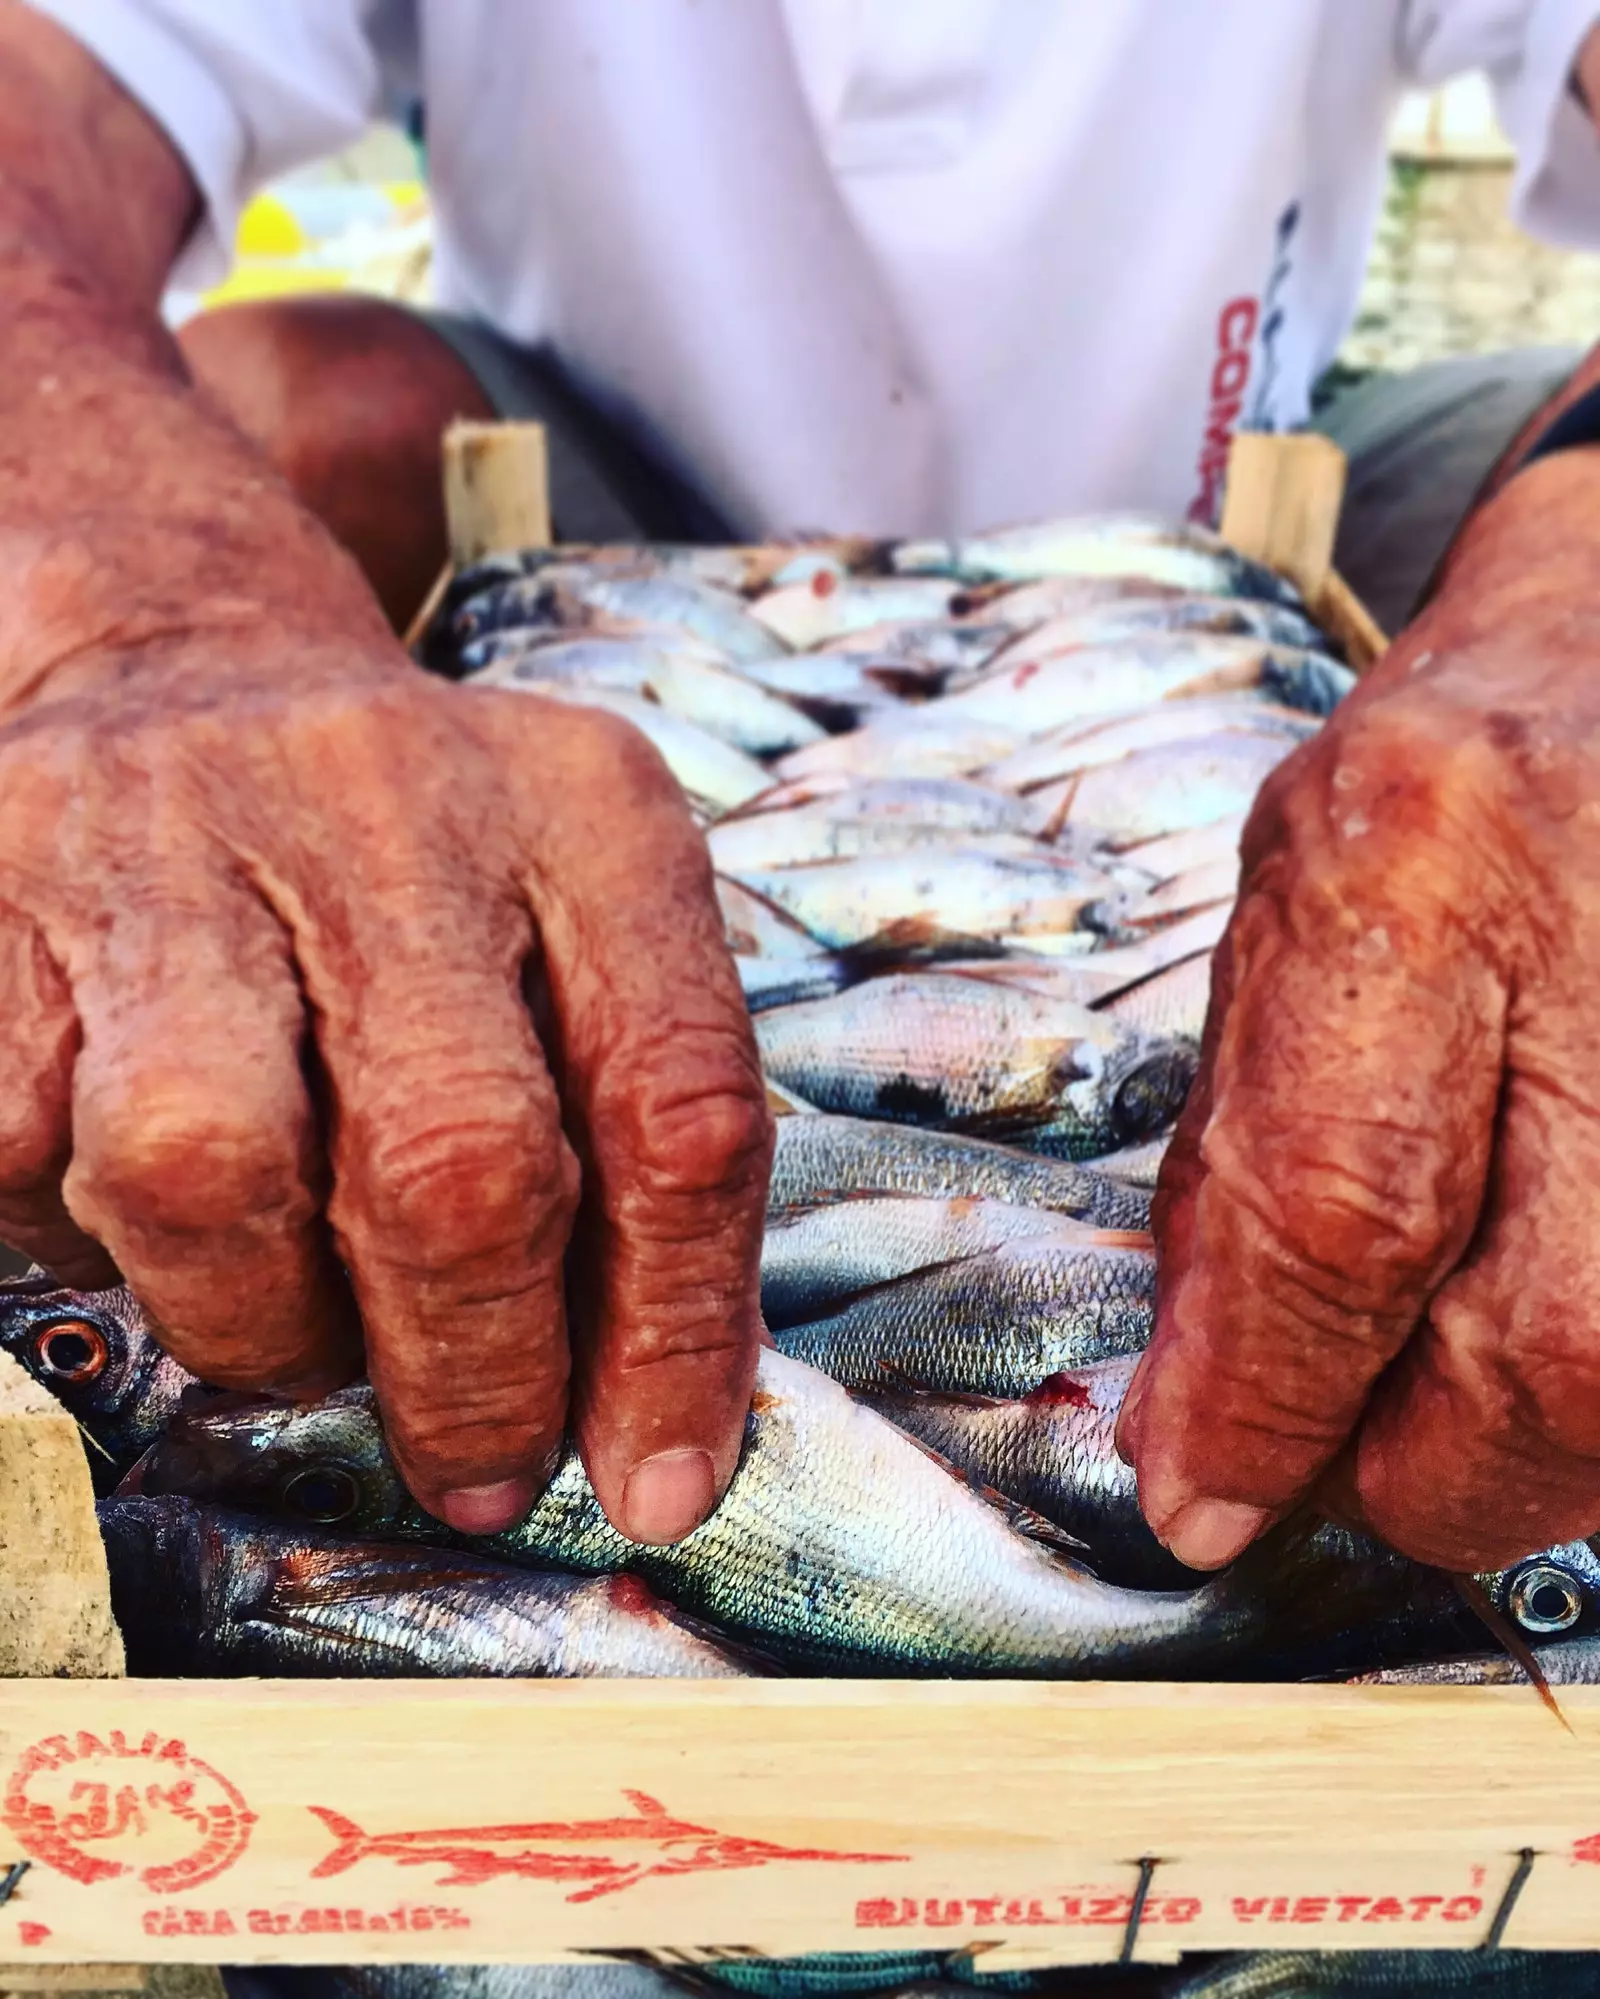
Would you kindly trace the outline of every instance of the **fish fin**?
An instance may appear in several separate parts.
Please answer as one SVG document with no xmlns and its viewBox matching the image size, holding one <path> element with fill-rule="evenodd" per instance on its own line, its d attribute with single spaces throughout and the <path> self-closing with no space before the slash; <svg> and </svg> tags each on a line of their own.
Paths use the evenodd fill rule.
<svg viewBox="0 0 1600 1999">
<path fill-rule="evenodd" d="M 74 1421 L 86 1447 L 100 1455 L 107 1463 L 116 1464 L 116 1458 L 99 1440 L 82 1420 L 74 1417 Z"/>
<path fill-rule="evenodd" d="M 314 1866 L 311 1872 L 312 1878 L 324 1878 L 346 1871 L 361 1859 L 368 1843 L 368 1837 L 360 1826 L 345 1816 L 328 1808 L 309 1805 L 308 1810 L 319 1819 L 337 1843 L 333 1850 Z"/>
<path fill-rule="evenodd" d="M 161 1446 L 159 1441 L 141 1454 L 114 1488 L 112 1496 L 116 1498 L 139 1497 L 143 1495 L 143 1483 L 147 1468 Z"/>
<path fill-rule="evenodd" d="M 978 1485 L 973 1488 L 979 1496 L 1005 1514 L 1014 1531 L 1051 1552 L 1066 1557 L 1076 1569 L 1087 1570 L 1083 1558 L 1092 1553 L 1090 1544 L 1044 1516 L 988 1486 Z"/>
<path fill-rule="evenodd" d="M 1483 1623 L 1499 1645 L 1525 1672 L 1544 1705 L 1571 1735 L 1573 1730 L 1554 1693 L 1534 1649 L 1501 1612 L 1475 1577 L 1451 1572 L 1450 1580 L 1461 1598 Z"/>
<path fill-rule="evenodd" d="M 1090 1239 L 1093 1246 L 1106 1248 L 1127 1249 L 1149 1252 L 1154 1251 L 1154 1237 L 1148 1230 L 1129 1230 L 1095 1229 Z M 1093 1162 L 1084 1162 L 1092 1169 Z"/>
</svg>

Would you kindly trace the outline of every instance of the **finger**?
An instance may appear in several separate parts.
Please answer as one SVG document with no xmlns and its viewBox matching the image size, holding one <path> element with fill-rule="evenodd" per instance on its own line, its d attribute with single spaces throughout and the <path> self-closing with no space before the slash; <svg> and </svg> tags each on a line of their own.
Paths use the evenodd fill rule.
<svg viewBox="0 0 1600 1999">
<path fill-rule="evenodd" d="M 1600 1526 L 1600 1244 L 1594 1232 L 1594 1187 L 1600 1183 L 1600 1041 L 1587 997 L 1593 980 L 1562 1004 L 1541 999 L 1537 1049 L 1527 1033 L 1515 1037 L 1497 1133 L 1493 1177 L 1483 1219 L 1469 1255 L 1436 1295 L 1421 1327 L 1378 1387 L 1349 1452 L 1340 1460 L 1337 1497 L 1401 1551 L 1448 1569 L 1503 1567 L 1541 1547 L 1586 1536 Z"/>
<path fill-rule="evenodd" d="M 71 1156 L 71 1104 L 73 1069 L 79 1043 L 79 1025 L 67 980 L 52 959 L 38 930 L 28 919 L 9 913 L 0 918 L 0 1019 L 5 1025 L 0 1046 L 0 1239 L 30 1256 L 62 1282 L 81 1289 L 102 1289 L 121 1281 L 106 1250 L 74 1223 L 62 1199 L 61 1182 Z"/>
<path fill-rule="evenodd" d="M 1357 712 L 1274 775 L 1246 831 L 1244 886 L 1227 942 L 1227 1007 L 1210 1023 L 1205 1084 L 1162 1199 L 1157 1325 L 1129 1432 L 1145 1514 L 1173 1552 L 1195 1567 L 1217 1567 L 1305 1494 L 1355 1424 L 1375 1379 L 1405 1341 L 1425 1302 L 1466 1247 L 1482 1198 L 1500 1078 L 1505 976 L 1457 918 L 1463 908 L 1482 910 L 1492 939 L 1502 884 L 1485 878 L 1482 786 L 1471 740 L 1451 745 L 1448 718 L 1415 723 Z"/>
<path fill-rule="evenodd" d="M 318 802 L 319 843 L 284 851 L 281 894 L 312 1009 L 329 1096 L 333 1186 L 328 1212 L 365 1324 L 368 1364 L 398 1465 L 417 1500 L 460 1532 L 493 1532 L 521 1516 L 548 1475 L 563 1430 L 568 1372 L 561 1266 L 577 1195 L 577 1166 L 562 1136 L 558 1099 L 521 996 L 521 973 L 533 946 L 532 924 L 515 884 L 514 852 L 498 771 L 464 731 L 391 726 L 377 706 L 350 732 L 334 713 L 303 715 L 294 769 L 340 768 L 340 797 Z"/>
<path fill-rule="evenodd" d="M 708 857 L 676 785 L 644 738 L 612 718 L 566 708 L 550 714 L 528 697 L 500 695 L 484 713 L 513 766 L 538 742 L 547 765 L 557 728 L 563 808 L 529 830 L 540 864 L 528 887 L 539 921 L 559 1039 L 562 1084 L 584 1166 L 585 1196 L 573 1290 L 583 1336 L 577 1343 L 576 1427 L 591 1481 L 611 1521 L 634 1539 L 661 1544 L 682 1537 L 710 1512 L 737 1464 L 760 1339 L 758 1261 L 773 1138 L 748 1012 L 723 941 Z"/>
<path fill-rule="evenodd" d="M 77 1224 L 106 1247 L 160 1330 L 161 1343 L 190 1371 L 217 1385 L 323 1393 L 359 1369 L 359 1336 L 348 1293 L 333 1261 L 320 1213 L 322 1186 L 315 1121 L 298 1058 L 306 1027 L 283 930 L 248 890 L 197 861 L 181 883 L 150 884 L 77 933 L 72 987 L 83 1036 L 74 1076 L 72 1161 L 64 1182 L 65 1201 Z"/>
</svg>

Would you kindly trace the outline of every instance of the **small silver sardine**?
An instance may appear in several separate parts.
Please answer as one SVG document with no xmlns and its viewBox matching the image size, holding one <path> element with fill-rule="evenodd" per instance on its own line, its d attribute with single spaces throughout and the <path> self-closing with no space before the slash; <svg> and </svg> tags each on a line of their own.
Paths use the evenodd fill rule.
<svg viewBox="0 0 1600 1999">
<path fill-rule="evenodd" d="M 1149 1214 L 1145 1201 L 1090 1169 L 969 1137 L 857 1117 L 819 1114 L 779 1119 L 769 1197 L 769 1219 L 840 1201 L 899 1195 L 987 1198 L 1075 1217 L 1108 1229 L 1143 1229 Z"/>
<path fill-rule="evenodd" d="M 764 1012 L 754 1024 L 765 1070 L 776 1080 L 822 1110 L 970 1131 L 1085 1160 L 1151 1135 L 1173 1120 L 1194 1075 L 1194 1051 L 1188 1045 L 1130 1034 L 1099 1013 L 995 982 L 927 973 L 876 977 L 832 998 Z"/>
<path fill-rule="evenodd" d="M 1134 752 L 1226 732 L 1285 737 L 1295 744 L 1309 738 L 1320 725 L 1311 717 L 1260 699 L 1253 691 L 1174 700 L 1084 726 L 1074 723 L 1033 741 L 981 774 L 982 783 L 1027 793 L 1093 767 L 1113 763 Z"/>
<path fill-rule="evenodd" d="M 772 1668 L 729 1647 L 663 1602 L 637 1577 L 621 1574 L 597 1578 L 513 1568 L 474 1554 L 352 1539 L 308 1524 L 287 1528 L 176 1497 L 132 1496 L 103 1501 L 97 1510 L 111 1574 L 113 1611 L 127 1647 L 129 1672 L 146 1676 L 391 1677 L 743 1677 Z M 331 1465 L 322 1473 L 301 1474 L 301 1513 L 337 1507 L 349 1476 Z"/>
<path fill-rule="evenodd" d="M 100 1485 L 117 1476 L 153 1443 L 176 1411 L 184 1391 L 194 1386 L 194 1378 L 161 1349 L 139 1303 L 125 1287 L 90 1293 L 68 1289 L 37 1267 L 23 1277 L 0 1282 L 0 1347 L 64 1405 L 98 1448 L 90 1453 L 91 1470 Z"/>
<path fill-rule="evenodd" d="M 809 580 L 776 588 L 757 598 L 750 607 L 753 616 L 792 650 L 812 648 L 889 623 L 944 619 L 959 586 L 932 578 L 839 578 L 821 572 Z"/>
<path fill-rule="evenodd" d="M 975 1197 L 894 1196 L 850 1199 L 769 1222 L 764 1235 L 761 1262 L 762 1315 L 770 1329 L 814 1317 L 855 1292 L 937 1264 L 949 1263 L 1015 1240 L 1048 1238 L 1080 1243 L 1095 1233 L 1083 1223 L 1039 1209 Z"/>
<path fill-rule="evenodd" d="M 1124 1185 L 1152 1195 L 1156 1187 L 1162 1162 L 1171 1143 L 1171 1132 L 1166 1132 L 1144 1143 L 1107 1155 L 1097 1162 L 1096 1170 Z"/>
<path fill-rule="evenodd" d="M 1030 728 L 1004 725 L 972 714 L 949 712 L 949 701 L 966 699 L 965 693 L 918 707 L 904 707 L 874 719 L 865 726 L 788 754 L 775 766 L 785 780 L 818 778 L 834 774 L 872 780 L 891 770 L 901 777 L 937 778 L 960 777 L 999 760 L 1018 747 Z"/>
<path fill-rule="evenodd" d="M 1055 576 L 1142 580 L 1194 595 L 1249 598 L 1297 607 L 1301 601 L 1292 586 L 1274 572 L 1235 551 L 1210 531 L 1152 516 L 1125 514 L 1083 517 L 1015 527 L 949 541 L 901 542 L 890 551 L 890 565 L 898 574 L 950 576 L 969 583 L 1026 582 Z"/>
<path fill-rule="evenodd" d="M 1285 605 L 1240 598 L 1176 595 L 1148 597 L 1122 597 L 1100 605 L 1065 609 L 1039 622 L 1034 636 L 1042 647 L 1119 644 L 1152 632 L 1188 631 L 1265 640 L 1271 644 L 1309 650 L 1328 650 L 1328 640 L 1306 615 Z"/>
<path fill-rule="evenodd" d="M 1114 1432 L 1123 1399 L 1138 1361 L 1132 1355 L 1050 1376 L 1022 1398 L 938 1394 L 893 1386 L 859 1391 L 860 1397 L 973 1481 L 1029 1508 L 1063 1529 L 1084 1548 L 1087 1562 L 1101 1578 L 1125 1587 L 1163 1589 L 1192 1587 L 1197 1578 L 1166 1551 L 1142 1518 L 1134 1472 L 1117 1454 Z"/>
<path fill-rule="evenodd" d="M 950 1393 L 1013 1397 L 1026 1395 L 1052 1374 L 1143 1351 L 1152 1328 L 1155 1270 L 1150 1238 L 1138 1233 L 1088 1231 L 1079 1241 L 1065 1241 L 1054 1235 L 1018 1239 L 970 1257 L 870 1287 L 809 1321 L 771 1329 L 781 1351 L 811 1364 L 853 1390 L 908 1386 Z"/>
<path fill-rule="evenodd" d="M 1110 875 L 1013 835 L 1000 835 L 1009 846 L 998 852 L 977 842 L 949 845 L 926 841 L 916 851 L 881 852 L 790 867 L 741 869 L 737 877 L 748 889 L 784 910 L 828 949 L 929 952 L 968 946 L 974 941 L 1084 928 L 1099 929 L 1121 893 Z"/>
<path fill-rule="evenodd" d="M 554 1565 L 590 1574 L 635 1573 L 687 1613 L 796 1666 L 856 1673 L 1126 1677 L 1218 1668 L 1259 1641 L 1272 1622 L 1269 1598 L 1250 1586 L 1247 1563 L 1186 1595 L 1123 1591 L 1097 1581 L 1015 1528 L 1007 1511 L 978 1495 L 902 1432 L 816 1371 L 769 1350 L 762 1352 L 743 1456 L 723 1499 L 708 1521 L 674 1546 L 648 1547 L 622 1537 L 601 1513 L 576 1452 L 568 1451 L 545 1493 L 517 1527 L 471 1544 L 484 1556 L 522 1566 Z M 331 1486 L 337 1482 L 348 1508 L 338 1524 L 355 1534 L 453 1545 L 456 1538 L 411 1501 L 389 1456 L 371 1390 L 363 1383 L 308 1409 L 232 1398 L 187 1412 L 142 1464 L 144 1488 L 273 1513 L 310 1494 L 326 1523 Z"/>
<path fill-rule="evenodd" d="M 806 957 L 765 957 L 735 954 L 735 962 L 747 1006 L 752 1014 L 771 1008 L 829 996 L 853 982 L 860 975 L 859 968 L 840 958 L 825 954 Z"/>
<path fill-rule="evenodd" d="M 1055 784 L 1032 791 L 1031 798 L 1052 808 L 1057 825 L 1094 828 L 1107 845 L 1119 849 L 1193 827 L 1233 818 L 1248 810 L 1265 780 L 1298 745 L 1292 737 L 1228 732 L 1168 743 L 1079 771 Z"/>
<path fill-rule="evenodd" d="M 727 877 L 716 876 L 714 884 L 730 950 L 741 958 L 818 959 L 826 956 L 824 947 L 785 913 Z"/>
<path fill-rule="evenodd" d="M 1209 1004 L 1212 966 L 1210 954 L 1200 954 L 1123 991 L 1104 1002 L 1101 1010 L 1131 1030 L 1151 1036 L 1191 1041 L 1198 1047 L 1202 1037 Z"/>
<path fill-rule="evenodd" d="M 523 626 L 612 629 L 628 634 L 680 632 L 705 641 L 739 667 L 783 654 L 784 643 L 756 619 L 738 597 L 717 587 L 680 576 L 627 574 L 607 565 L 563 561 L 528 576 L 497 583 L 469 598 L 454 614 L 449 631 L 459 647 L 487 633 Z"/>
<path fill-rule="evenodd" d="M 630 723 L 652 743 L 688 797 L 719 811 L 738 804 L 766 790 L 770 780 L 764 767 L 752 757 L 656 703 L 626 691 L 589 684 L 515 680 L 502 684 L 519 693 L 572 705 L 603 709 Z"/>
</svg>

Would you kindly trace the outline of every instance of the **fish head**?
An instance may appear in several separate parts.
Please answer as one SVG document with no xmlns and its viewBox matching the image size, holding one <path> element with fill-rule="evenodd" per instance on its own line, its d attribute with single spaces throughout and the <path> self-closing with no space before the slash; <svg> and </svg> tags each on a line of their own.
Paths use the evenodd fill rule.
<svg viewBox="0 0 1600 1999">
<path fill-rule="evenodd" d="M 1109 1016 L 1104 1016 L 1105 1030 L 1064 1043 L 1053 1062 L 1050 1079 L 1059 1117 L 1101 1137 L 1098 1150 L 1111 1151 L 1154 1135 L 1171 1123 L 1184 1103 L 1197 1067 L 1197 1050 L 1190 1041 L 1121 1032 Z"/>
<path fill-rule="evenodd" d="M 1600 1633 L 1600 1556 L 1586 1540 L 1546 1548 L 1507 1569 L 1478 1577 L 1493 1604 L 1517 1630 L 1536 1643 L 1558 1638 Z"/>
<path fill-rule="evenodd" d="M 214 1395 L 188 1402 L 156 1445 L 143 1458 L 125 1488 L 150 1496 L 174 1494 L 308 1526 L 337 1528 L 341 1533 L 396 1531 L 414 1509 L 389 1455 L 371 1386 L 360 1382 L 310 1406 L 256 1396 Z"/>
<path fill-rule="evenodd" d="M 193 1378 L 162 1350 L 139 1303 L 125 1287 L 88 1293 L 61 1286 L 37 1269 L 21 1278 L 0 1283 L 0 1346 L 59 1400 L 113 1458 L 128 1462 L 150 1446 L 171 1416 Z"/>
</svg>

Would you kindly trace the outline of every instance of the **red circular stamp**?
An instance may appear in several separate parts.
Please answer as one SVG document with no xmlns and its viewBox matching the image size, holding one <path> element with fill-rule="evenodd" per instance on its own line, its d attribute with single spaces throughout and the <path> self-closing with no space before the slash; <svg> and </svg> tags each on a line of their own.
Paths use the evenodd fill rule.
<svg viewBox="0 0 1600 1999">
<path fill-rule="evenodd" d="M 244 1853 L 255 1818 L 238 1789 L 211 1766 L 190 1753 L 183 1742 L 151 1732 L 136 1740 L 115 1729 L 102 1736 L 82 1731 L 45 1738 L 22 1753 L 9 1776 L 0 1817 L 30 1856 L 84 1884 L 134 1875 L 152 1892 L 170 1894 L 194 1888 L 227 1870 Z"/>
</svg>

